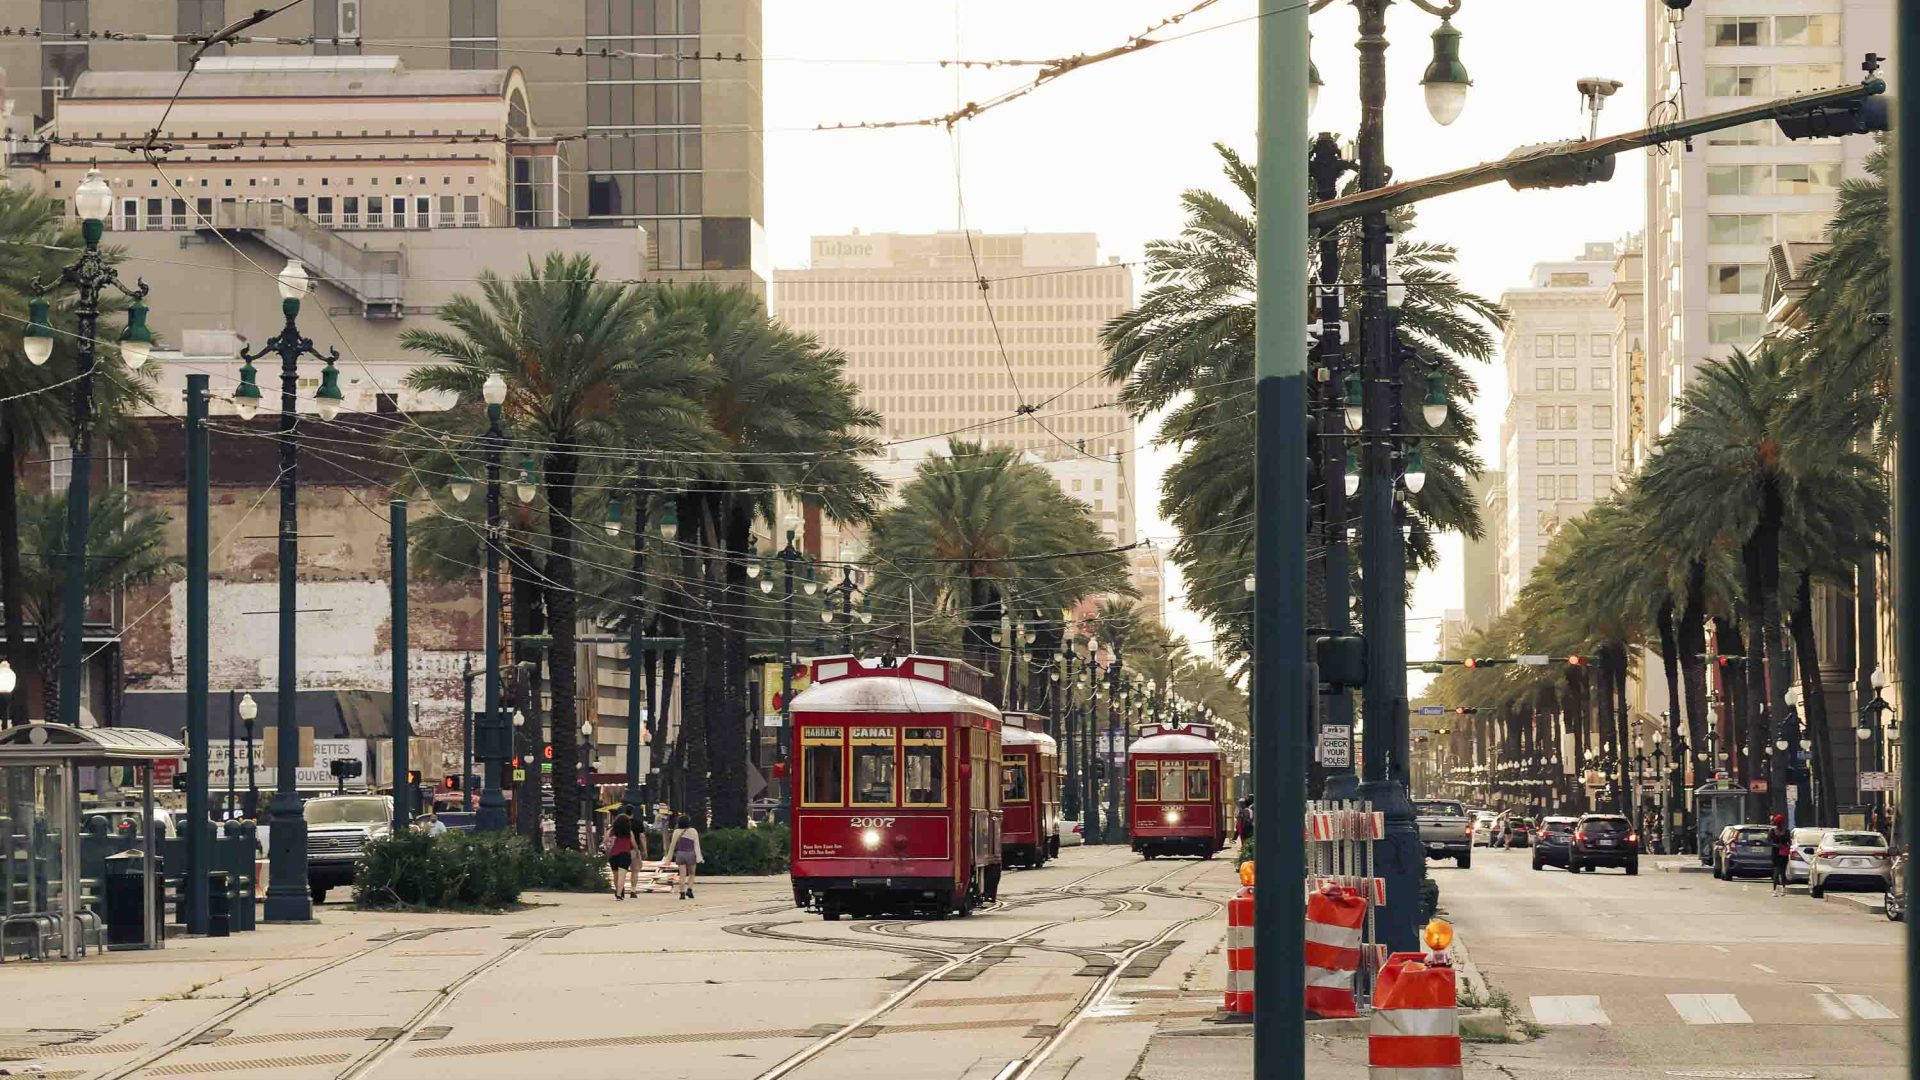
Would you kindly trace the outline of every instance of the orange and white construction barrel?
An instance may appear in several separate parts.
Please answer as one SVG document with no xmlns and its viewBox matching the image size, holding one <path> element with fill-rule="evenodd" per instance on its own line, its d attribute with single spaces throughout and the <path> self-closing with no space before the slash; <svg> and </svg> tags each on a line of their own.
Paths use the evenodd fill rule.
<svg viewBox="0 0 1920 1080">
<path fill-rule="evenodd" d="M 1224 1011 L 1231 1019 L 1251 1019 L 1254 1008 L 1254 893 L 1252 887 L 1245 887 L 1228 902 L 1227 971 Z"/>
<path fill-rule="evenodd" d="M 1358 1016 L 1353 981 L 1360 961 L 1363 929 L 1367 905 L 1365 896 L 1352 889 L 1330 886 L 1312 891 L 1307 898 L 1304 952 L 1305 958 L 1305 1007 L 1321 1018 L 1350 1018 Z"/>
<path fill-rule="evenodd" d="M 1379 974 L 1370 1029 L 1369 1048 L 1369 1080 L 1462 1080 L 1461 1046 L 1458 1028 L 1455 970 L 1449 966 L 1430 966 L 1422 953 L 1394 953 Z"/>
</svg>

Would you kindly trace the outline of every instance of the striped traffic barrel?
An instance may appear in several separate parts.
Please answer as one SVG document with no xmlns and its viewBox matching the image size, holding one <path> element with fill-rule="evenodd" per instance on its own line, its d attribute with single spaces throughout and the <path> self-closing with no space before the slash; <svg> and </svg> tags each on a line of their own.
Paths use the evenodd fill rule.
<svg viewBox="0 0 1920 1080">
<path fill-rule="evenodd" d="M 1322 1018 L 1351 1018 L 1357 1016 L 1354 979 L 1361 955 L 1362 931 L 1367 907 L 1366 898 L 1355 890 L 1328 885 L 1310 893 L 1307 900 L 1305 934 L 1305 1005 L 1311 1012 Z"/>
<path fill-rule="evenodd" d="M 1224 1009 L 1230 1019 L 1251 1019 L 1254 1006 L 1254 893 L 1252 887 L 1244 887 L 1228 902 L 1227 975 Z"/>
<path fill-rule="evenodd" d="M 1452 966 L 1430 966 L 1424 953 L 1393 953 L 1380 973 L 1374 997 L 1369 1043 L 1369 1080 L 1460 1080 L 1462 1073 L 1455 976 Z"/>
</svg>

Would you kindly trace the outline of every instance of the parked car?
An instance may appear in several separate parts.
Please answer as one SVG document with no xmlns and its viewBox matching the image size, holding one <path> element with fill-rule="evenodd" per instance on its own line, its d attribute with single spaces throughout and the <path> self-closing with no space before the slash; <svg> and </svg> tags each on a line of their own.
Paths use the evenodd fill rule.
<svg viewBox="0 0 1920 1080">
<path fill-rule="evenodd" d="M 310 896 L 314 903 L 322 903 L 330 888 L 352 884 L 357 874 L 359 862 L 369 841 L 389 835 L 394 811 L 392 797 L 362 795 L 317 796 L 305 804 L 304 815 L 308 830 L 308 879 Z"/>
<path fill-rule="evenodd" d="M 1532 867 L 1536 872 L 1549 865 L 1567 867 L 1574 832 L 1578 823 L 1577 819 L 1565 816 L 1548 816 L 1541 819 L 1533 848 Z"/>
<path fill-rule="evenodd" d="M 1060 823 L 1060 830 L 1059 843 L 1061 847 L 1082 846 L 1085 841 L 1085 826 L 1082 821 L 1063 819 Z"/>
<path fill-rule="evenodd" d="M 1629 819 L 1622 815 L 1588 814 L 1580 818 L 1575 828 L 1567 862 L 1569 872 L 1590 872 L 1600 866 L 1620 867 L 1630 876 L 1637 875 L 1639 862 L 1639 835 Z"/>
<path fill-rule="evenodd" d="M 1876 832 L 1833 830 L 1826 833 L 1810 861 L 1808 882 L 1810 894 L 1818 899 L 1829 887 L 1855 885 L 1885 890 L 1890 876 L 1890 857 L 1885 839 Z"/>
<path fill-rule="evenodd" d="M 1474 816 L 1471 835 L 1471 846 L 1493 846 L 1500 827 L 1500 815 L 1491 811 L 1479 811 Z"/>
<path fill-rule="evenodd" d="M 1908 856 L 1904 852 L 1895 856 L 1890 860 L 1888 881 L 1886 887 L 1884 912 L 1889 921 L 1903 921 L 1905 914 L 1905 869 Z"/>
<path fill-rule="evenodd" d="M 1793 829 L 1786 878 L 1789 883 L 1802 883 L 1808 881 L 1810 861 L 1821 840 L 1829 830 L 1822 828 L 1814 827 Z"/>
<path fill-rule="evenodd" d="M 1770 827 L 1761 823 L 1726 826 L 1715 840 L 1712 855 L 1714 877 L 1723 880 L 1734 880 L 1744 875 L 1771 876 L 1771 855 Z"/>
<path fill-rule="evenodd" d="M 1470 868 L 1474 827 L 1462 803 L 1450 800 L 1423 800 L 1415 803 L 1417 826 L 1426 859 L 1454 858 L 1461 869 Z"/>
<path fill-rule="evenodd" d="M 1536 825 L 1531 818 L 1515 816 L 1509 819 L 1505 840 L 1505 845 L 1508 849 L 1531 846 Z"/>
</svg>

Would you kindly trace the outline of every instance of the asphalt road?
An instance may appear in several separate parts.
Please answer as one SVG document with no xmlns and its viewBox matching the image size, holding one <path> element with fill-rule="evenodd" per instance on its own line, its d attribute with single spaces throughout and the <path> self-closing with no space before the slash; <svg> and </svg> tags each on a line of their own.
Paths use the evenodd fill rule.
<svg viewBox="0 0 1920 1080">
<path fill-rule="evenodd" d="M 1528 851 L 1481 850 L 1469 871 L 1432 863 L 1443 907 L 1455 919 L 1471 956 L 1495 989 L 1509 993 L 1522 1017 L 1544 1027 L 1543 1037 L 1519 1046 L 1471 1046 L 1469 1056 L 1487 1074 L 1529 1080 L 1667 1076 L 1799 1076 L 1829 1078 L 1905 1077 L 1902 927 L 1841 904 L 1811 900 L 1802 886 L 1786 898 L 1774 898 L 1767 881 L 1719 882 L 1707 874 L 1659 872 L 1647 857 L 1637 878 L 1609 868 L 1574 876 L 1558 869 L 1531 871 Z"/>
</svg>

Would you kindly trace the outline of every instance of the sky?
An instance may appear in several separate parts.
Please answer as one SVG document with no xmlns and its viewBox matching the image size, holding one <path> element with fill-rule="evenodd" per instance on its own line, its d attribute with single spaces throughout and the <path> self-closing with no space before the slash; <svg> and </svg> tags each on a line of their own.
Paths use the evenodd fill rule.
<svg viewBox="0 0 1920 1080">
<path fill-rule="evenodd" d="M 811 235 L 866 231 L 927 232 L 966 225 L 987 232 L 1093 232 L 1106 256 L 1137 260 L 1148 242 L 1178 235 L 1181 193 L 1196 186 L 1224 191 L 1215 142 L 1255 153 L 1257 0 L 1222 0 L 1157 34 L 1159 45 L 1072 73 L 954 128 L 821 131 L 819 125 L 929 118 L 1031 81 L 1034 67 L 944 68 L 939 59 L 1042 59 L 1108 49 L 1195 2 L 1183 0 L 764 0 L 766 224 L 775 269 L 807 265 Z M 1410 179 L 1504 156 L 1520 145 L 1586 135 L 1575 78 L 1598 75 L 1625 82 L 1600 118 L 1602 134 L 1644 127 L 1645 0 L 1466 0 L 1453 23 L 1463 34 L 1461 57 L 1475 83 L 1461 118 L 1443 129 L 1427 115 L 1419 82 L 1438 20 L 1403 1 L 1388 11 L 1387 157 L 1397 179 Z M 1573 258 L 1587 241 L 1615 241 L 1643 228 L 1645 162 L 1637 153 L 1622 156 L 1611 184 L 1549 192 L 1515 192 L 1502 185 L 1444 197 L 1422 208 L 1415 235 L 1459 247 L 1458 271 L 1466 287 L 1492 298 L 1526 281 L 1533 263 Z M 1351 138 L 1359 115 L 1355 12 L 1342 1 L 1313 16 L 1313 58 L 1325 82 L 1311 128 Z M 1440 567 L 1417 581 L 1408 624 L 1409 656 L 1431 655 L 1443 611 L 1463 606 L 1459 537 L 1446 537 Z M 1156 512 L 1159 479 L 1174 453 L 1152 448 L 1140 451 L 1137 523 L 1141 537 L 1171 538 L 1173 530 Z M 1506 384 L 1497 362 L 1476 371 L 1481 393 L 1474 409 L 1488 466 L 1498 466 L 1497 433 Z M 1169 568 L 1170 624 L 1198 643 L 1211 632 L 1178 604 L 1180 584 Z"/>
</svg>

